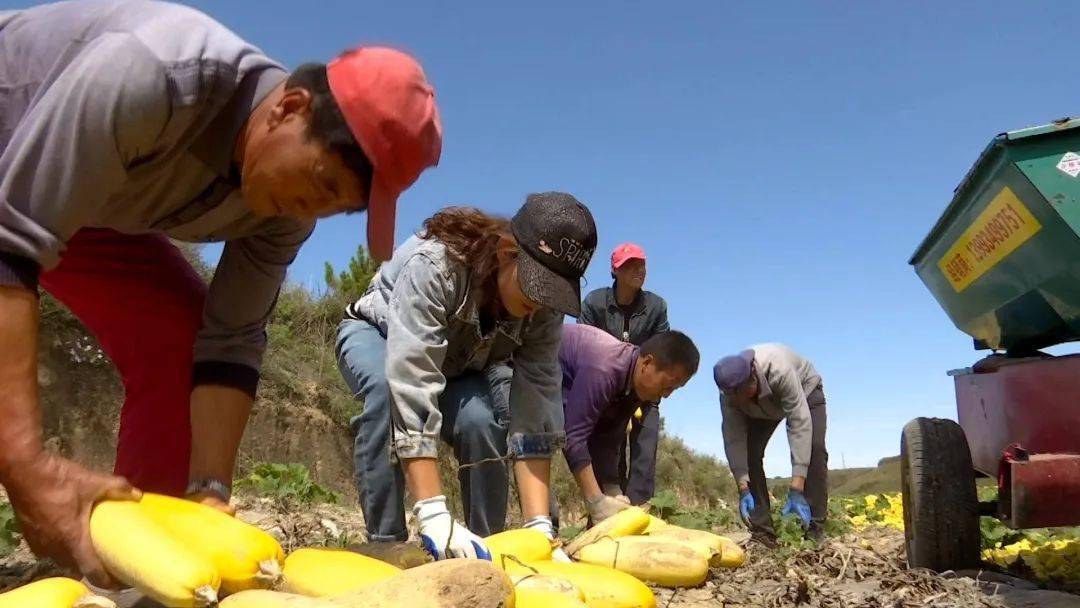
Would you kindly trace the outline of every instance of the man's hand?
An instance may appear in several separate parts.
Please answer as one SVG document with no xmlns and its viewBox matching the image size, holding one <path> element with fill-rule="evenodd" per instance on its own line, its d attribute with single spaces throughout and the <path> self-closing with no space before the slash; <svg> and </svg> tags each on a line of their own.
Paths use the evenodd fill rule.
<svg viewBox="0 0 1080 608">
<path fill-rule="evenodd" d="M 93 584 L 103 588 L 115 585 L 93 548 L 89 530 L 90 514 L 95 503 L 101 499 L 140 500 L 141 494 L 124 479 L 91 471 L 74 462 L 46 453 L 42 453 L 36 459 L 12 470 L 6 488 L 18 519 L 22 534 L 36 555 L 51 558 L 62 566 L 77 569 Z"/>
<path fill-rule="evenodd" d="M 414 512 L 419 522 L 419 530 L 423 547 L 437 560 L 452 558 L 474 558 L 491 560 L 491 554 L 480 537 L 470 531 L 462 524 L 454 520 L 446 505 L 446 496 L 441 495 L 418 501 L 414 507 Z"/>
<path fill-rule="evenodd" d="M 598 498 L 586 501 L 586 506 L 590 517 L 594 525 L 630 507 L 629 500 L 624 497 L 613 497 L 604 495 L 600 495 Z"/>
<path fill-rule="evenodd" d="M 739 513 L 745 524 L 750 525 L 750 518 L 752 513 L 756 508 L 756 503 L 752 494 L 748 488 L 740 489 Z"/>
<path fill-rule="evenodd" d="M 113 583 L 93 548 L 89 532 L 90 513 L 96 501 L 106 498 L 121 499 L 137 499 L 141 496 L 124 479 L 94 472 L 75 463 L 44 451 L 37 388 L 38 305 L 36 291 L 28 289 L 0 286 L 0 483 L 5 487 L 19 521 L 23 536 L 37 555 L 51 558 L 63 566 L 77 569 L 97 586 L 109 586 Z"/>
<path fill-rule="evenodd" d="M 808 526 L 811 520 L 811 509 L 802 491 L 791 488 L 789 491 L 787 501 L 782 511 L 782 516 L 787 516 L 792 514 L 796 515 L 801 519 L 804 526 Z"/>
</svg>

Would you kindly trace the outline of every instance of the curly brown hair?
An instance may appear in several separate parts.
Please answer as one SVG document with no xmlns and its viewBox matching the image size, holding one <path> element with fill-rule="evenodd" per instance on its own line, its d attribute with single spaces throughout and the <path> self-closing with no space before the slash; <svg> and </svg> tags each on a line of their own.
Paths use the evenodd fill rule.
<svg viewBox="0 0 1080 608">
<path fill-rule="evenodd" d="M 455 206 L 442 209 L 423 222 L 421 238 L 438 240 L 446 246 L 451 259 L 469 268 L 473 284 L 480 286 L 484 291 L 484 301 L 489 304 L 497 294 L 496 281 L 499 268 L 498 252 L 500 237 L 507 236 L 513 238 L 508 219 L 488 214 L 473 207 Z"/>
</svg>

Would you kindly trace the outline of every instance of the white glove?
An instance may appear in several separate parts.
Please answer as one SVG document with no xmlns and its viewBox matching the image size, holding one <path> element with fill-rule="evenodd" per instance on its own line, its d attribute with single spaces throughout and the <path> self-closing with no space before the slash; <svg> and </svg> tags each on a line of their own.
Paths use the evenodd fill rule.
<svg viewBox="0 0 1080 608">
<path fill-rule="evenodd" d="M 549 516 L 536 516 L 524 523 L 523 528 L 528 529 L 534 529 L 542 532 L 552 543 L 556 542 L 555 533 L 552 521 Z M 560 545 L 553 548 L 551 560 L 555 562 L 563 562 L 568 563 L 572 561 Z"/>
<path fill-rule="evenodd" d="M 447 507 L 445 495 L 439 495 L 428 499 L 417 501 L 413 509 L 419 523 L 419 530 L 423 547 L 437 560 L 452 558 L 474 558 L 491 560 L 491 554 L 480 537 L 470 531 L 461 523 L 454 521 Z"/>
<path fill-rule="evenodd" d="M 594 525 L 602 521 L 631 506 L 629 500 L 624 496 L 611 497 L 611 496 L 602 495 L 594 500 L 586 500 L 586 507 Z"/>
</svg>

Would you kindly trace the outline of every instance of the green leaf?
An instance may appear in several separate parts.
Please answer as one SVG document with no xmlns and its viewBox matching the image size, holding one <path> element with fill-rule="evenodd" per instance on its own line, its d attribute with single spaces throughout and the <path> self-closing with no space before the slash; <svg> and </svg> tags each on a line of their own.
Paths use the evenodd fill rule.
<svg viewBox="0 0 1080 608">
<path fill-rule="evenodd" d="M 883 511 L 887 511 L 890 507 L 890 504 L 887 498 L 883 494 L 878 494 L 875 503 L 875 509 Z"/>
<path fill-rule="evenodd" d="M 584 526 L 560 526 L 559 537 L 564 541 L 570 541 L 584 531 Z"/>
<path fill-rule="evenodd" d="M 678 498 L 673 490 L 667 489 L 657 493 L 649 502 L 655 511 L 656 515 L 662 519 L 666 519 L 674 515 L 678 507 Z"/>
<path fill-rule="evenodd" d="M 806 537 L 802 521 L 798 516 L 793 515 L 789 515 L 780 518 L 780 524 L 777 530 L 777 537 L 782 544 L 796 550 L 815 547 L 816 543 Z"/>
<path fill-rule="evenodd" d="M 258 495 L 272 497 L 287 501 L 307 504 L 316 503 L 339 503 L 340 495 L 322 486 L 310 478 L 310 472 L 303 464 L 297 463 L 284 464 L 280 463 L 262 463 L 255 466 L 249 475 L 237 482 L 237 488 L 251 491 Z"/>
<path fill-rule="evenodd" d="M 20 540 L 20 536 L 13 508 L 10 503 L 0 503 L 0 557 L 10 555 L 18 547 Z"/>
</svg>

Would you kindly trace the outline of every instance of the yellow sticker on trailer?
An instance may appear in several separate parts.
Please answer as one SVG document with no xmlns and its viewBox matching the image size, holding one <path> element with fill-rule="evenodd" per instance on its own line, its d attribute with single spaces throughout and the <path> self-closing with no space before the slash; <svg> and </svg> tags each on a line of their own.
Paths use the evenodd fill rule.
<svg viewBox="0 0 1080 608">
<path fill-rule="evenodd" d="M 938 263 L 939 268 L 958 294 L 1041 230 L 1042 226 L 1010 188 L 1004 187 L 993 199 L 988 206 L 962 234 Z"/>
</svg>

